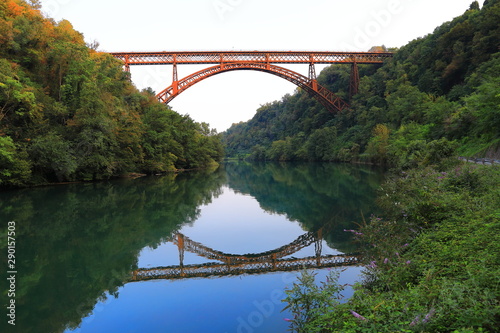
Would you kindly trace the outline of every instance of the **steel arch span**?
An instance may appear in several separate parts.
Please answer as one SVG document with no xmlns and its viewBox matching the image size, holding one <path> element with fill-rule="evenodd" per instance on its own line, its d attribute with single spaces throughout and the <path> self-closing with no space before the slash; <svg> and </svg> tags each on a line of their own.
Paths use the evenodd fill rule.
<svg viewBox="0 0 500 333">
<path fill-rule="evenodd" d="M 240 70 L 252 70 L 264 72 L 278 76 L 291 82 L 303 89 L 313 96 L 330 111 L 340 111 L 348 107 L 348 103 L 324 87 L 319 84 L 315 78 L 310 78 L 288 69 L 267 63 L 251 62 L 237 62 L 233 63 L 225 63 L 204 69 L 190 75 L 178 81 L 174 81 L 171 85 L 156 95 L 159 101 L 167 104 L 181 93 L 199 82 L 212 76 L 226 72 Z"/>
</svg>

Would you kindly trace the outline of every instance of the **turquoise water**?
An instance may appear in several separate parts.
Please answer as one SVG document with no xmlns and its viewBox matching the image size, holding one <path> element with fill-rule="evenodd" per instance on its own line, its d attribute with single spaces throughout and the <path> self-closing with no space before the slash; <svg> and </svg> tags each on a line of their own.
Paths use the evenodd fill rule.
<svg viewBox="0 0 500 333">
<path fill-rule="evenodd" d="M 269 259 L 265 264 L 255 259 L 273 255 L 288 263 L 357 251 L 349 233 L 343 231 L 373 212 L 375 191 L 383 177 L 381 172 L 367 167 L 329 164 L 264 164 L 228 163 L 217 170 L 100 183 L 64 185 L 0 193 L 0 222 L 16 221 L 17 234 L 18 284 L 16 296 L 16 327 L 6 327 L 7 332 L 277 332 L 287 331 L 289 313 L 283 312 L 285 291 L 296 279 L 297 271 L 281 271 L 275 267 L 276 261 Z M 349 266 L 341 273 L 341 283 L 352 283 L 359 278 L 361 267 Z M 317 269 L 319 279 L 324 278 L 330 268 Z M 346 289 L 344 296 L 349 297 L 351 291 Z M 134 280 L 134 274 L 143 278 Z"/>
</svg>

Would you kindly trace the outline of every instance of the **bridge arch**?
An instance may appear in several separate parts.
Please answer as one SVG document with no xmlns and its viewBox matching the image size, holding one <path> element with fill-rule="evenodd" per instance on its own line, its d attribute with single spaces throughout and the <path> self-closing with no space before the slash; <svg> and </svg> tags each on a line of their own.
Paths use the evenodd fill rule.
<svg viewBox="0 0 500 333">
<path fill-rule="evenodd" d="M 187 76 L 180 80 L 176 80 L 168 87 L 156 95 L 159 101 L 167 104 L 181 93 L 199 82 L 215 75 L 231 71 L 242 70 L 251 70 L 264 72 L 278 76 L 291 82 L 308 92 L 312 96 L 314 97 L 331 112 L 341 111 L 349 106 L 348 103 L 318 83 L 316 79 L 307 77 L 289 69 L 267 63 L 242 61 L 242 62 L 222 63 L 199 71 Z"/>
<path fill-rule="evenodd" d="M 227 263 L 250 262 L 255 262 L 280 259 L 293 254 L 310 245 L 315 242 L 320 242 L 322 238 L 322 229 L 317 230 L 319 231 L 305 233 L 293 241 L 286 245 L 280 247 L 276 249 L 260 253 L 240 254 L 230 254 L 215 250 L 200 243 L 192 240 L 188 237 L 180 233 L 173 234 L 172 242 L 179 247 L 179 251 L 182 252 L 187 251 L 208 259 L 221 261 Z M 319 250 L 319 245 L 317 245 L 318 249 Z"/>
</svg>

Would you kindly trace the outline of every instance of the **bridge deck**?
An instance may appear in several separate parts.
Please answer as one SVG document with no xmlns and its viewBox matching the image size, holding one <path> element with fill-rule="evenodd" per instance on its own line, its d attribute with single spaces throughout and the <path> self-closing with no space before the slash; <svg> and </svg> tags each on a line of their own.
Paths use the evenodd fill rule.
<svg viewBox="0 0 500 333">
<path fill-rule="evenodd" d="M 351 255 L 327 255 L 319 257 L 295 258 L 276 260 L 272 261 L 268 260 L 261 262 L 233 263 L 229 264 L 213 263 L 194 265 L 159 267 L 147 269 L 143 268 L 134 271 L 129 282 L 133 282 L 160 279 L 174 279 L 203 278 L 215 276 L 222 276 L 248 274 L 258 274 L 270 272 L 289 271 L 296 271 L 305 268 L 318 268 L 342 266 L 350 266 L 359 264 L 358 257 Z"/>
<path fill-rule="evenodd" d="M 110 54 L 121 60 L 127 65 L 150 65 L 173 64 L 211 64 L 252 62 L 280 64 L 301 64 L 305 63 L 326 64 L 333 64 L 344 63 L 351 64 L 355 63 L 360 64 L 381 64 L 387 59 L 392 57 L 393 53 L 365 52 L 334 52 L 322 51 L 318 52 L 310 51 L 188 51 L 170 52 L 164 51 L 162 52 L 111 52 Z"/>
</svg>

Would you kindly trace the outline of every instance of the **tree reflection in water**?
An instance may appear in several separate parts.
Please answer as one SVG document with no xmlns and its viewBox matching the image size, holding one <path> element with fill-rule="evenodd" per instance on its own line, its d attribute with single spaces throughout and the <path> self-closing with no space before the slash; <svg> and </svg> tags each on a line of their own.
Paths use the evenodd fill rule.
<svg viewBox="0 0 500 333">
<path fill-rule="evenodd" d="M 328 223 L 331 227 L 323 236 L 329 246 L 345 253 L 356 252 L 349 235 L 342 230 L 352 228 L 352 221 L 360 221 L 361 213 L 372 213 L 374 192 L 382 178 L 381 173 L 370 168 L 327 164 L 302 164 L 298 165 L 230 163 L 216 170 L 138 179 L 64 185 L 21 190 L 0 192 L 0 221 L 17 221 L 16 255 L 19 281 L 16 296 L 18 330 L 26 333 L 37 332 L 58 332 L 78 327 L 84 317 L 92 313 L 96 303 L 117 292 L 124 283 L 130 280 L 131 272 L 138 270 L 138 256 L 144 247 L 154 248 L 170 240 L 185 225 L 193 224 L 199 217 L 201 206 L 206 205 L 221 194 L 224 185 L 239 193 L 247 194 L 256 199 L 265 211 L 286 216 L 291 221 L 297 221 L 306 232 L 304 238 L 311 242 L 311 236 Z M 233 271 L 249 272 L 251 265 L 264 265 L 268 268 L 277 269 L 280 263 L 292 260 L 291 255 L 279 251 L 267 256 L 265 261 L 249 260 L 243 263 L 237 256 L 222 256 L 218 264 Z M 6 223 L 2 223 L 0 233 L 5 234 Z M 0 251 L 6 253 L 5 243 L 1 243 Z M 188 265 L 181 265 L 187 274 Z M 254 271 L 260 271 L 263 267 L 256 267 Z M 173 241 L 179 244 L 180 236 Z M 184 249 L 188 251 L 185 237 Z M 1 302 L 6 303 L 2 294 Z"/>
</svg>

